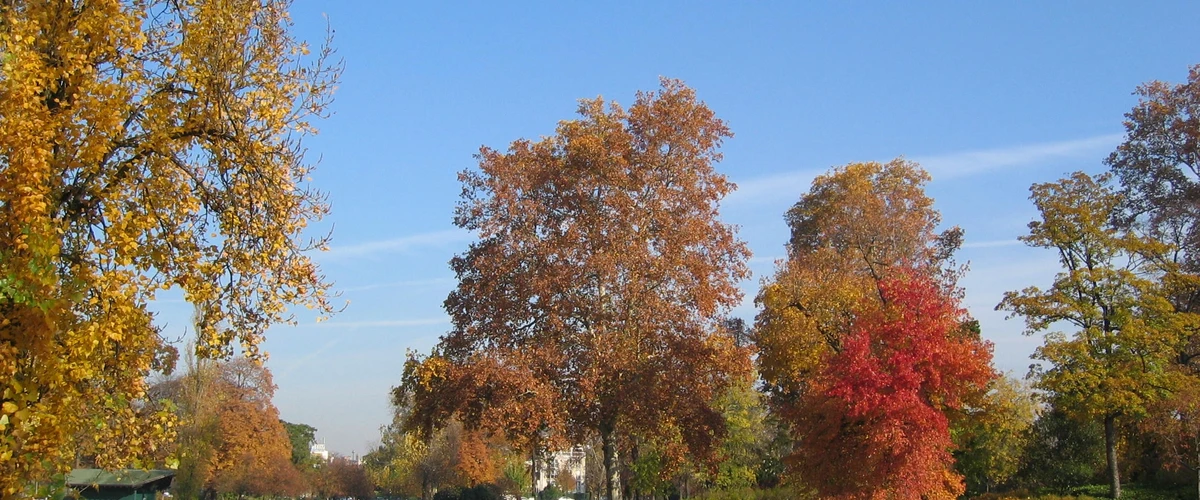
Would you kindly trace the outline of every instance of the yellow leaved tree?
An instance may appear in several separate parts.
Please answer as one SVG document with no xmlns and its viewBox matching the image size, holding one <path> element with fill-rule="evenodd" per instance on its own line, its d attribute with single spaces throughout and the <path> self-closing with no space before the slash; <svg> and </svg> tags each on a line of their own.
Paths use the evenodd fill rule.
<svg viewBox="0 0 1200 500">
<path fill-rule="evenodd" d="M 1062 268 L 1048 289 L 1033 287 L 1007 293 L 997 308 L 1025 317 L 1027 334 L 1045 333 L 1043 345 L 1032 356 L 1045 364 L 1036 366 L 1039 388 L 1056 394 L 1056 403 L 1075 419 L 1102 422 L 1104 427 L 1111 497 L 1120 498 L 1120 478 L 1117 458 L 1118 424 L 1146 417 L 1148 408 L 1167 397 L 1183 382 L 1180 372 L 1171 369 L 1190 332 L 1196 329 L 1197 316 L 1180 311 L 1171 304 L 1172 283 L 1179 275 L 1178 264 L 1168 257 L 1173 248 L 1152 238 L 1109 224 L 1122 199 L 1108 184 L 1108 175 L 1095 178 L 1080 171 L 1058 182 L 1033 185 L 1030 195 L 1042 218 L 1029 224 L 1030 234 L 1020 239 L 1029 245 L 1057 251 Z"/>
<path fill-rule="evenodd" d="M 327 47 L 311 58 L 305 45 L 292 37 L 287 0 L 105 0 L 87 1 L 0 1 L 0 413 L 0 498 L 18 494 L 21 482 L 60 469 L 80 455 L 103 467 L 128 466 L 170 436 L 168 409 L 149 419 L 143 400 L 149 370 L 170 370 L 174 357 L 147 307 L 157 291 L 178 288 L 197 309 L 197 351 L 204 356 L 227 356 L 238 346 L 251 357 L 271 323 L 290 321 L 288 306 L 305 303 L 324 314 L 331 311 L 325 280 L 305 251 L 325 246 L 325 239 L 307 240 L 301 236 L 307 224 L 328 213 L 324 195 L 309 188 L 301 137 L 314 131 L 308 120 L 323 115 L 339 71 Z"/>
</svg>

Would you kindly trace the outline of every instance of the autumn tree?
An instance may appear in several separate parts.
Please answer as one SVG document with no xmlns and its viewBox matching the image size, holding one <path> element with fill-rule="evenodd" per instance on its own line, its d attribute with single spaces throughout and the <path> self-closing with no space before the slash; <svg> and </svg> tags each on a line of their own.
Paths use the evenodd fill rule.
<svg viewBox="0 0 1200 500">
<path fill-rule="evenodd" d="M 941 218 L 923 188 L 930 178 L 917 164 L 898 159 L 888 163 L 855 163 L 816 178 L 811 189 L 785 216 L 792 231 L 787 256 L 756 298 L 762 308 L 756 320 L 755 337 L 759 369 L 780 415 L 790 426 L 800 448 L 789 457 L 790 467 L 823 495 L 854 497 L 880 495 L 946 495 L 961 491 L 961 480 L 951 470 L 949 416 L 960 411 L 969 393 L 981 392 L 990 376 L 990 347 L 968 328 L 970 319 L 958 307 L 957 268 L 950 257 L 961 243 L 961 231 L 956 228 L 936 233 Z M 846 464 L 858 471 L 848 475 Z"/>
<path fill-rule="evenodd" d="M 291 36 L 286 0 L 64 2 L 4 2 L 0 9 L 0 332 L 0 494 L 12 496 L 21 480 L 65 467 L 83 444 L 72 439 L 85 426 L 111 437 L 104 448 L 87 449 L 103 467 L 120 467 L 168 438 L 138 411 L 149 370 L 170 368 L 159 327 L 146 305 L 162 290 L 175 288 L 200 309 L 198 348 L 205 355 L 229 354 L 235 345 L 253 356 L 268 326 L 288 319 L 288 305 L 306 304 L 328 313 L 327 284 L 306 252 L 326 243 L 301 239 L 306 226 L 328 212 L 323 195 L 307 186 L 310 169 L 299 139 L 314 130 L 309 120 L 324 113 L 339 68 L 330 65 L 328 48 L 310 60 L 306 46 Z"/>
<path fill-rule="evenodd" d="M 1200 387 L 1196 384 L 1181 384 L 1170 396 L 1154 404 L 1150 409 L 1149 416 L 1140 426 L 1145 435 L 1150 436 L 1163 452 L 1166 469 L 1189 469 L 1197 474 L 1198 493 L 1200 493 Z"/>
<path fill-rule="evenodd" d="M 189 370 L 184 374 L 162 382 L 153 389 L 155 393 L 175 402 L 181 424 L 180 439 L 171 453 L 178 461 L 178 477 L 174 491 L 186 497 L 212 497 L 220 493 L 298 495 L 306 489 L 303 478 L 292 463 L 292 444 L 271 400 L 275 389 L 269 369 L 249 359 L 240 358 L 226 362 L 189 359 Z"/>
<path fill-rule="evenodd" d="M 871 162 L 845 165 L 815 179 L 811 189 L 784 215 L 791 231 L 787 258 L 760 290 L 756 301 L 762 308 L 756 320 L 755 341 L 759 353 L 758 362 L 760 372 L 776 402 L 789 407 L 803 394 L 808 379 L 817 376 L 824 368 L 825 357 L 840 350 L 843 339 L 850 331 L 849 324 L 860 309 L 880 307 L 877 283 L 898 266 L 923 268 L 947 278 L 954 278 L 950 257 L 962 242 L 959 228 L 935 232 L 942 219 L 923 189 L 930 178 L 917 164 L 899 159 L 884 164 Z"/>
<path fill-rule="evenodd" d="M 606 488 L 610 499 L 616 493 L 612 480 L 618 447 L 633 448 L 632 436 L 666 432 L 680 435 L 683 448 L 698 457 L 712 457 L 725 426 L 710 403 L 732 375 L 747 371 L 747 358 L 720 329 L 719 318 L 739 300 L 738 282 L 748 276 L 746 246 L 735 238 L 734 228 L 717 220 L 718 202 L 735 187 L 714 169 L 721 141 L 731 135 L 725 124 L 680 81 L 664 79 L 658 92 L 640 93 L 628 110 L 600 98 L 581 101 L 578 119 L 560 122 L 555 135 L 535 141 L 517 140 L 504 152 L 482 147 L 478 169 L 460 173 L 464 188 L 454 223 L 477 234 L 478 240 L 451 262 L 459 283 L 444 304 L 455 326 L 443 337 L 425 372 L 441 380 L 464 381 L 460 407 L 446 409 L 473 423 L 484 413 L 497 415 L 516 439 L 520 433 L 531 450 L 543 449 L 542 439 L 601 439 L 609 480 Z M 428 387 L 430 378 L 417 378 L 413 387 Z"/>
<path fill-rule="evenodd" d="M 527 469 L 521 461 L 520 456 L 510 456 L 505 462 L 502 471 L 501 487 L 506 491 L 511 491 L 517 497 L 522 497 L 522 493 L 532 487 L 534 482 Z"/>
<path fill-rule="evenodd" d="M 319 465 L 315 472 L 313 492 L 317 498 L 332 499 L 352 498 L 357 499 L 369 499 L 373 497 L 374 487 L 368 473 L 363 466 L 355 461 L 343 456 L 333 456 L 329 461 Z"/>
<path fill-rule="evenodd" d="M 962 478 L 953 469 L 950 416 L 958 411 L 993 378 L 990 344 L 963 332 L 965 313 L 954 297 L 946 294 L 938 281 L 925 272 L 895 272 L 880 281 L 878 293 L 884 307 L 864 309 L 843 337 L 840 350 L 826 358 L 821 376 L 809 379 L 809 389 L 804 395 L 792 426 L 797 433 L 797 452 L 790 458 L 801 477 L 824 497 L 855 498 L 955 498 L 963 492 Z"/>
<path fill-rule="evenodd" d="M 1174 249 L 1168 256 L 1177 267 L 1174 274 L 1165 280 L 1169 286 L 1167 296 L 1178 312 L 1200 313 L 1200 214 L 1197 203 L 1200 198 L 1200 65 L 1191 66 L 1186 82 L 1177 85 L 1156 81 L 1141 85 L 1136 92 L 1141 100 L 1125 117 L 1126 138 L 1107 159 L 1121 187 L 1123 198 L 1116 222 L 1171 245 Z M 1180 444 L 1187 440 L 1178 432 L 1189 428 L 1188 420 L 1195 417 L 1195 406 L 1187 389 L 1200 384 L 1200 334 L 1189 335 L 1176 356 L 1177 376 L 1190 378 L 1180 389 L 1184 392 L 1153 405 L 1151 419 L 1155 424 L 1144 427 L 1150 431 L 1166 431 L 1156 436 L 1167 451 L 1169 465 L 1186 465 L 1195 459 L 1175 453 L 1191 454 L 1189 448 Z"/>
<path fill-rule="evenodd" d="M 1039 387 L 1055 394 L 1056 402 L 1075 419 L 1093 419 L 1103 424 L 1111 494 L 1116 499 L 1120 494 L 1120 478 L 1117 460 L 1118 419 L 1135 420 L 1145 416 L 1149 405 L 1169 394 L 1179 381 L 1171 367 L 1195 320 L 1177 311 L 1169 300 L 1169 289 L 1162 278 L 1173 275 L 1174 263 L 1164 256 L 1171 248 L 1151 238 L 1109 224 L 1122 198 L 1107 185 L 1107 177 L 1094 178 L 1081 172 L 1057 182 L 1033 185 L 1031 198 L 1042 216 L 1029 224 L 1030 234 L 1021 238 L 1029 245 L 1057 251 L 1062 268 L 1048 290 L 1030 287 L 1018 292 L 1008 292 L 998 307 L 1025 318 L 1027 335 L 1046 332 L 1043 345 L 1037 349 L 1033 357 L 1045 363 L 1039 366 Z M 1068 325 L 1072 331 L 1050 331 Z"/>
<path fill-rule="evenodd" d="M 1146 231 L 1147 236 L 1174 245 L 1176 253 L 1171 256 L 1180 263 L 1183 271 L 1200 274 L 1200 207 L 1196 202 L 1200 197 L 1200 65 L 1191 67 L 1187 82 L 1176 85 L 1154 80 L 1137 88 L 1139 102 L 1125 117 L 1126 138 L 1106 160 L 1120 184 L 1123 196 L 1117 218 L 1127 226 L 1135 225 Z M 1193 310 L 1200 306 L 1200 293 L 1172 297 L 1180 309 Z"/>
<path fill-rule="evenodd" d="M 714 402 L 714 406 L 722 412 L 726 423 L 726 437 L 721 446 L 722 459 L 711 482 L 718 489 L 750 488 L 758 485 L 758 478 L 764 457 L 767 453 L 773 435 L 763 395 L 754 386 L 755 378 L 745 377 L 734 381 Z"/>
<path fill-rule="evenodd" d="M 423 493 L 419 479 L 414 473 L 420 460 L 426 455 L 427 445 L 415 433 L 398 432 L 385 428 L 381 444 L 364 456 L 365 468 L 372 481 L 381 493 L 388 496 L 421 497 Z"/>
<path fill-rule="evenodd" d="M 415 397 L 424 402 L 425 392 L 396 391 L 404 397 L 392 400 L 394 413 L 392 423 L 381 429 L 381 442 L 364 457 L 367 472 L 383 493 L 430 498 L 436 489 L 457 486 L 468 487 L 501 482 L 501 465 L 504 461 L 508 444 L 501 435 L 489 437 L 483 432 L 465 428 L 461 422 L 453 418 L 437 426 L 424 426 L 418 419 L 424 417 L 409 398 Z M 438 381 L 431 386 L 446 388 L 452 384 Z M 411 362 L 408 369 L 414 369 Z"/>
</svg>

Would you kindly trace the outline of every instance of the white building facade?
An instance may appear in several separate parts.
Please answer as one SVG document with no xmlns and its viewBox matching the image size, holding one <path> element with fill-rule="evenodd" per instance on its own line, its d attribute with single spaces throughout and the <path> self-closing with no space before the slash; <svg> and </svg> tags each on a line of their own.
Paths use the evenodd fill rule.
<svg viewBox="0 0 1200 500">
<path fill-rule="evenodd" d="M 557 451 L 544 458 L 543 462 L 539 466 L 535 485 L 538 491 L 543 490 L 552 483 L 558 483 L 557 478 L 564 471 L 572 477 L 575 483 L 573 488 L 567 489 L 572 485 L 557 484 L 562 489 L 568 494 L 585 492 L 586 458 L 585 449 L 581 446 L 576 446 L 568 450 Z"/>
</svg>

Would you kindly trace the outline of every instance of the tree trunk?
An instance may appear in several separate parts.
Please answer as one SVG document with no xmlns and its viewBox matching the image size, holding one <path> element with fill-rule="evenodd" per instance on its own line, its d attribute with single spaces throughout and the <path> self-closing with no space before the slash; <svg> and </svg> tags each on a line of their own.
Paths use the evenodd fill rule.
<svg viewBox="0 0 1200 500">
<path fill-rule="evenodd" d="M 1116 449 L 1116 439 L 1117 441 L 1115 422 L 1116 414 L 1110 414 L 1104 418 L 1104 427 L 1107 465 L 1110 478 L 1110 494 L 1113 499 L 1119 499 L 1121 494 L 1120 477 Z"/>
<path fill-rule="evenodd" d="M 614 477 L 616 471 L 615 458 L 614 426 L 610 424 L 601 425 L 601 437 L 602 443 L 603 463 L 605 475 L 605 488 L 607 500 L 619 500 L 615 486 Z"/>
<path fill-rule="evenodd" d="M 638 440 L 635 439 L 630 451 L 629 460 L 630 465 L 636 464 L 640 456 L 640 448 L 639 450 Z M 631 498 L 634 500 L 643 500 L 641 490 L 634 485 L 633 481 L 630 481 Z M 631 474 L 630 480 L 636 478 L 635 474 Z"/>
<path fill-rule="evenodd" d="M 538 486 L 539 478 L 538 474 L 540 457 L 538 453 L 539 449 L 536 438 L 534 440 L 534 445 L 531 454 L 531 495 L 534 500 L 538 500 Z"/>
</svg>

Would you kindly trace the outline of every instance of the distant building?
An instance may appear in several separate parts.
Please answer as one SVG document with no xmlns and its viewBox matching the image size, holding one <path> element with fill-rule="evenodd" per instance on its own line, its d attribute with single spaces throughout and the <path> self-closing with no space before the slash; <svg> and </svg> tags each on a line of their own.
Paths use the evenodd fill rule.
<svg viewBox="0 0 1200 500">
<path fill-rule="evenodd" d="M 324 443 L 314 443 L 310 448 L 311 455 L 320 457 L 324 461 L 328 461 L 330 456 L 330 455 Z"/>
<path fill-rule="evenodd" d="M 585 459 L 586 455 L 583 447 L 578 445 L 568 450 L 558 451 L 551 454 L 539 468 L 535 484 L 539 491 L 556 482 L 561 472 L 566 471 L 574 480 L 574 487 L 565 493 L 585 493 L 585 484 L 586 466 Z M 566 489 L 571 485 L 558 484 L 559 488 Z"/>
</svg>

